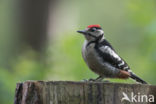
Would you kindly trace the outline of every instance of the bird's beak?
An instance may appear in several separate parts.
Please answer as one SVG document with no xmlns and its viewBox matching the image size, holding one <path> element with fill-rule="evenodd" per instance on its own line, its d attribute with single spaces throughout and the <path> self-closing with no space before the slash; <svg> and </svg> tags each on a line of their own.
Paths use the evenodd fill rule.
<svg viewBox="0 0 156 104">
<path fill-rule="evenodd" d="M 85 35 L 86 34 L 86 30 L 78 30 L 77 32 Z"/>
</svg>

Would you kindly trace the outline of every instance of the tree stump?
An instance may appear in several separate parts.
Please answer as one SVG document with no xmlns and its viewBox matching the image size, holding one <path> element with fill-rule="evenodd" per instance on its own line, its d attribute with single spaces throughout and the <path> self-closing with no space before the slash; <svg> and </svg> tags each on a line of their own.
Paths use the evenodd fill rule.
<svg viewBox="0 0 156 104">
<path fill-rule="evenodd" d="M 16 88 L 14 104 L 152 104 L 156 104 L 155 99 L 156 101 L 156 86 L 152 85 L 132 84 L 111 83 L 97 82 L 83 82 L 63 81 L 27 81 L 23 83 L 18 83 Z"/>
</svg>

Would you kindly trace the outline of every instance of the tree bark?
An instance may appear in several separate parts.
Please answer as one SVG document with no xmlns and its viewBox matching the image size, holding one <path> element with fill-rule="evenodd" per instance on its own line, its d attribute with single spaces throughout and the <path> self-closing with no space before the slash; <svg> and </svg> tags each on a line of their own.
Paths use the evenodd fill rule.
<svg viewBox="0 0 156 104">
<path fill-rule="evenodd" d="M 150 96 L 154 96 L 154 101 L 156 98 L 156 86 L 152 85 L 132 84 L 111 83 L 97 82 L 82 82 L 62 81 L 51 81 L 47 82 L 43 81 L 27 81 L 23 83 L 18 83 L 16 88 L 15 99 L 14 104 L 150 104 L 150 101 L 153 101 Z M 124 97 L 123 93 L 124 93 L 128 96 L 131 101 L 124 100 L 122 101 L 120 100 Z M 147 100 L 144 96 L 143 102 L 139 103 L 139 99 L 142 100 L 143 95 L 147 95 Z M 135 100 L 137 100 L 137 102 L 131 100 L 132 93 L 134 94 Z M 147 102 L 145 101 L 148 100 Z"/>
<path fill-rule="evenodd" d="M 49 17 L 49 13 L 53 14 L 51 13 L 55 12 L 53 10 L 56 6 L 55 7 L 57 1 L 59 0 L 17 0 L 18 2 L 18 8 L 17 6 L 18 12 L 18 19 L 21 39 L 22 41 L 21 40 L 22 45 L 24 44 L 28 45 L 33 49 L 39 52 L 40 52 L 44 51 L 46 46 L 47 40 L 47 29 Z M 50 8 L 52 9 L 49 9 Z"/>
</svg>

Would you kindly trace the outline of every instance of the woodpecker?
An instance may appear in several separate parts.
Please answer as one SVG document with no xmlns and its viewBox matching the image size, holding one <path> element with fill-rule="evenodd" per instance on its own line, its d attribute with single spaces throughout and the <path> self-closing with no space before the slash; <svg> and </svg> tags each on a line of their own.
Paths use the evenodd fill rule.
<svg viewBox="0 0 156 104">
<path fill-rule="evenodd" d="M 85 40 L 82 49 L 82 55 L 84 60 L 90 69 L 94 72 L 100 76 L 93 80 L 96 81 L 101 81 L 105 78 L 113 78 L 126 79 L 131 78 L 137 82 L 143 84 L 147 84 L 147 82 L 146 82 L 140 78 L 135 74 L 133 73 L 128 65 L 116 52 L 110 43 L 106 40 L 104 36 L 104 32 L 101 27 L 100 25 L 90 25 L 84 30 L 78 31 L 76 32 L 83 34 L 85 38 Z"/>
</svg>

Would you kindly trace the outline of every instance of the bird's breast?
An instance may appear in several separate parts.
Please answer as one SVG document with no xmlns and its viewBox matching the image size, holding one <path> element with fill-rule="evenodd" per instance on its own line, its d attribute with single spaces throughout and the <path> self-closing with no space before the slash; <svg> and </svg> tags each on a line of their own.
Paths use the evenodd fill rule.
<svg viewBox="0 0 156 104">
<path fill-rule="evenodd" d="M 94 47 L 95 47 L 95 43 L 91 43 L 90 45 L 86 45 L 88 44 L 86 40 L 83 45 L 82 51 L 82 55 L 86 63 L 91 70 L 96 73 L 102 76 L 109 77 L 116 77 L 116 76 L 119 71 L 118 69 L 117 69 L 107 62 L 104 61 L 104 57 L 99 55 L 97 51 Z"/>
<path fill-rule="evenodd" d="M 101 70 L 103 66 L 102 65 L 101 63 L 102 61 L 101 57 L 99 57 L 94 47 L 95 47 L 95 43 L 93 43 L 88 46 L 87 45 L 87 41 L 85 41 L 83 45 L 82 51 L 82 55 L 86 63 L 91 70 L 98 74 L 99 74 L 103 73 L 101 71 L 103 70 Z"/>
</svg>

